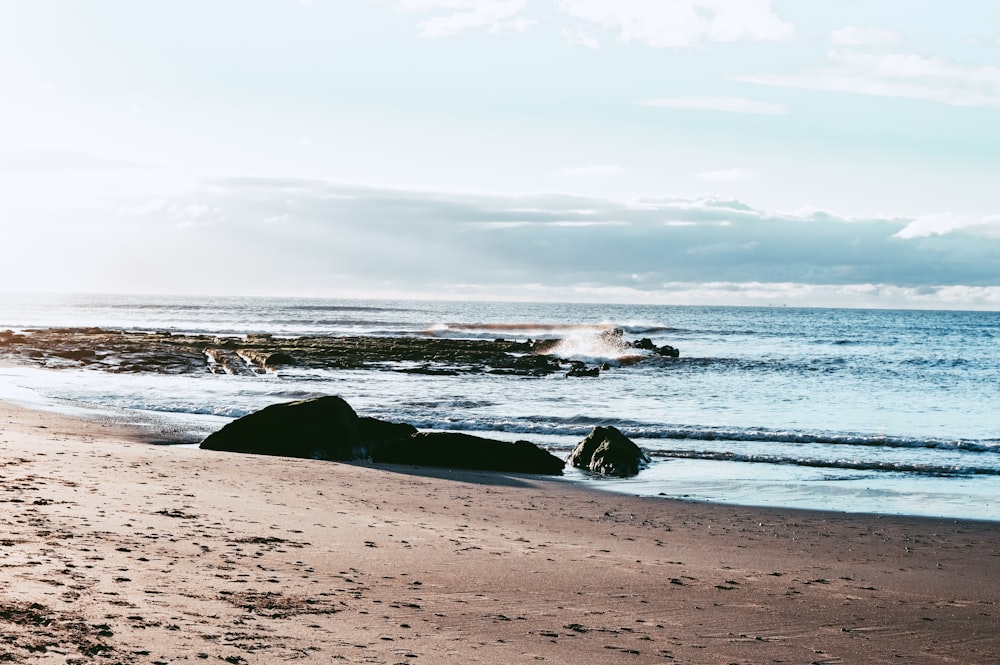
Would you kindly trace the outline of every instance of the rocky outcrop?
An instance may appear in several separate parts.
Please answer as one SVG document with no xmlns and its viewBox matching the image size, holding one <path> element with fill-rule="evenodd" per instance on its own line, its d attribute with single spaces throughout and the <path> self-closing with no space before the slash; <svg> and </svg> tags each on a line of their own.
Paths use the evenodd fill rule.
<svg viewBox="0 0 1000 665">
<path fill-rule="evenodd" d="M 346 401 L 336 396 L 326 396 L 307 400 L 275 404 L 235 420 L 209 436 L 199 445 L 203 449 L 328 460 L 350 460 L 367 457 L 368 447 L 362 438 L 356 413 Z"/>
<path fill-rule="evenodd" d="M 417 428 L 409 424 L 384 421 L 369 417 L 359 417 L 358 422 L 359 433 L 363 444 L 367 449 L 369 455 L 376 455 L 387 445 L 402 439 L 406 439 L 417 433 Z"/>
<path fill-rule="evenodd" d="M 679 350 L 673 346 L 667 345 L 662 345 L 656 349 L 656 353 L 661 356 L 665 357 L 678 358 L 680 354 Z"/>
<path fill-rule="evenodd" d="M 658 347 L 648 338 L 643 338 L 638 340 L 633 341 L 631 345 L 634 348 L 651 351 L 663 357 L 671 357 L 675 358 L 679 357 L 679 350 L 674 347 L 669 345 L 665 345 Z"/>
<path fill-rule="evenodd" d="M 584 469 L 598 474 L 623 477 L 635 475 L 650 462 L 649 456 L 615 427 L 597 427 L 582 441 L 576 447 L 566 461 L 574 467 Z"/>
<path fill-rule="evenodd" d="M 250 378 L 292 366 L 302 370 L 371 369 L 446 375 L 486 373 L 492 374 L 541 377 L 566 372 L 573 360 L 559 357 L 560 339 L 529 340 L 525 341 L 416 337 L 336 336 L 324 335 L 287 338 L 263 334 L 250 334 L 238 337 L 92 328 L 46 328 L 20 332 L 0 331 L 0 358 L 53 368 L 80 367 L 117 373 L 148 372 L 178 374 L 213 372 Z M 623 340 L 623 329 L 616 328 L 600 333 L 610 353 L 628 355 L 628 349 L 635 344 Z M 647 340 L 638 340 L 644 346 L 635 346 L 665 356 L 677 357 L 677 350 L 669 346 L 657 347 Z"/>
<path fill-rule="evenodd" d="M 573 363 L 572 368 L 564 375 L 567 377 L 596 377 L 600 375 L 601 367 L 592 367 L 588 368 L 584 363 L 580 362 L 578 363 Z"/>
<path fill-rule="evenodd" d="M 561 475 L 564 465 L 562 460 L 533 444 L 526 441 L 509 442 L 494 440 L 456 432 L 416 433 L 407 439 L 395 441 L 372 455 L 373 462 L 381 463 L 408 464 L 459 469 L 486 470 L 551 475 Z"/>
<path fill-rule="evenodd" d="M 511 443 L 457 433 L 419 433 L 413 425 L 383 421 L 369 417 L 359 418 L 351 406 L 339 396 L 327 396 L 306 400 L 275 404 L 231 422 L 205 439 L 200 445 L 202 449 L 327 460 L 348 461 L 371 457 L 376 462 L 555 475 L 562 474 L 564 461 L 527 441 Z"/>
<path fill-rule="evenodd" d="M 259 351 L 251 349 L 244 349 L 242 352 L 243 356 L 251 363 L 258 367 L 266 369 L 292 365 L 296 364 L 294 357 L 288 353 L 282 352 Z"/>
</svg>

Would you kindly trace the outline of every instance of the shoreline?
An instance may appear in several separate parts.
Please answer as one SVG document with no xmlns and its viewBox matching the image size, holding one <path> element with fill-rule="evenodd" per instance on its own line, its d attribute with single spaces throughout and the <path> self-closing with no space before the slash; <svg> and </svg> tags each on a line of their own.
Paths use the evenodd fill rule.
<svg viewBox="0 0 1000 665">
<path fill-rule="evenodd" d="M 924 477 L 914 478 L 891 474 L 868 478 L 863 473 L 852 477 L 825 478 L 813 468 L 789 474 L 787 466 L 778 471 L 758 464 L 751 474 L 742 462 L 733 467 L 715 468 L 705 461 L 661 458 L 654 453 L 655 463 L 633 478 L 595 477 L 566 465 L 566 479 L 583 487 L 625 496 L 637 496 L 721 505 L 856 514 L 893 515 L 994 522 L 1000 523 L 997 508 L 1000 498 L 990 476 L 974 476 L 964 479 L 950 478 L 943 482 Z M 226 425 L 233 418 L 193 413 L 183 414 L 117 407 L 41 397 L 29 387 L 22 395 L 0 381 L 0 401 L 51 413 L 55 417 L 85 418 L 133 429 L 148 443 L 163 446 L 197 446 L 204 437 Z M 430 427 L 422 431 L 458 431 L 510 441 L 525 438 L 563 457 L 584 437 L 526 434 L 518 431 L 440 428 Z M 59 374 L 64 370 L 33 367 L 0 359 L 0 369 Z M 640 436 L 636 441 L 644 447 L 657 441 L 643 441 Z M 284 396 L 275 400 L 288 401 L 292 397 Z"/>
<path fill-rule="evenodd" d="M 4 506 L 0 560 L 6 573 L 0 585 L 0 656 L 13 662 L 174 662 L 183 658 L 257 664 L 290 658 L 307 662 L 507 663 L 514 662 L 698 663 L 817 662 L 993 663 L 1000 659 L 1000 530 L 994 522 L 755 508 L 623 495 L 530 476 L 272 458 L 144 444 L 143 433 L 111 422 L 91 421 L 0 404 L 0 484 Z"/>
<path fill-rule="evenodd" d="M 636 476 L 624 479 L 592 476 L 567 466 L 567 478 L 582 486 L 626 496 L 641 496 L 735 506 L 803 510 L 830 510 L 836 513 L 897 515 L 996 522 L 1000 523 L 1000 496 L 990 474 L 941 479 L 930 476 L 885 473 L 869 476 L 864 471 L 830 476 L 810 463 L 803 467 L 754 464 L 748 469 L 745 461 L 719 467 L 712 459 L 705 460 L 664 457 L 655 452 L 660 439 L 643 440 L 640 434 L 635 441 L 654 455 L 654 464 Z M 57 417 L 65 415 L 113 423 L 138 430 L 146 441 L 160 446 L 196 444 L 231 421 L 232 417 L 194 412 L 168 412 L 44 397 L 31 388 L 17 389 L 16 383 L 0 382 L 0 401 L 49 412 Z M 575 436 L 522 433 L 518 430 L 440 427 L 422 426 L 421 431 L 464 431 L 470 434 L 512 441 L 525 438 L 561 456 L 567 455 L 587 432 Z M 36 367 L 0 358 L 0 371 L 48 374 L 43 383 L 69 370 Z M 299 396 L 280 395 L 251 410 Z M 143 394 L 146 384 L 132 385 L 137 394 Z M 156 379 L 165 375 L 149 374 Z"/>
</svg>

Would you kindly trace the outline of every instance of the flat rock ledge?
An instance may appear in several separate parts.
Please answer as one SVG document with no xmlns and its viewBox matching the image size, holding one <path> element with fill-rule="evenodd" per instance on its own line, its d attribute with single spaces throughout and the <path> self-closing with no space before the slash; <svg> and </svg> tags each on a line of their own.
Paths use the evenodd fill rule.
<svg viewBox="0 0 1000 665">
<path fill-rule="evenodd" d="M 434 375 L 451 375 L 485 373 L 522 376 L 544 376 L 577 368 L 582 364 L 553 355 L 559 339 L 545 339 L 530 341 L 464 339 L 425 337 L 331 336 L 275 337 L 269 334 L 222 336 L 94 328 L 46 328 L 20 331 L 0 331 L 0 358 L 50 368 L 86 368 L 117 373 L 155 372 L 168 374 L 211 373 L 251 376 L 284 369 L 375 369 Z M 653 347 L 648 340 L 638 340 L 621 347 L 645 350 L 653 361 L 671 360 L 677 352 L 673 347 Z"/>
</svg>

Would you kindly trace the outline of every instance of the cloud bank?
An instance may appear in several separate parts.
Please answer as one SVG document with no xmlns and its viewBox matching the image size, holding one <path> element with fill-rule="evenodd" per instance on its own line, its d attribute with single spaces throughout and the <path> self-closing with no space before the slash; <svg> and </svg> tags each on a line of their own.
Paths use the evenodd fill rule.
<svg viewBox="0 0 1000 665">
<path fill-rule="evenodd" d="M 579 21 L 582 26 L 563 29 L 562 34 L 570 44 L 598 49 L 600 42 L 589 30 L 594 29 L 611 32 L 623 43 L 636 42 L 656 48 L 683 49 L 696 47 L 705 42 L 768 41 L 785 41 L 795 36 L 795 28 L 780 18 L 771 7 L 771 0 L 672 0 L 668 2 L 652 2 L 648 0 L 559 0 L 555 7 L 564 15 Z M 507 30 L 524 31 L 540 20 L 526 18 L 527 0 L 396 0 L 395 5 L 400 10 L 435 14 L 418 24 L 420 37 L 433 38 L 450 37 L 466 31 L 485 29 L 495 33 Z"/>
<path fill-rule="evenodd" d="M 787 40 L 795 35 L 794 27 L 780 18 L 771 8 L 771 0 L 675 0 L 671 2 L 651 2 L 640 0 L 620 0 L 616 2 L 601 0 L 561 0 L 558 7 L 566 14 L 617 33 L 619 41 L 641 43 L 657 48 L 683 49 L 695 47 L 704 42 L 719 42 Z"/>
<path fill-rule="evenodd" d="M 948 217 L 847 219 L 824 211 L 789 213 L 763 211 L 735 199 L 650 197 L 624 202 L 564 194 L 508 196 L 402 190 L 293 178 L 232 178 L 207 181 L 187 196 L 129 201 L 105 216 L 108 256 L 73 257 L 71 249 L 51 240 L 46 260 L 59 261 L 79 273 L 79 288 L 90 288 L 95 279 L 117 277 L 120 291 L 337 295 L 382 295 L 663 302 L 841 304 L 1000 307 L 1000 291 L 995 266 L 1000 264 L 1000 218 L 972 220 Z"/>
<path fill-rule="evenodd" d="M 420 36 L 431 38 L 448 37 L 465 31 L 485 28 L 492 32 L 500 32 L 506 30 L 524 31 L 531 22 L 517 16 L 527 7 L 527 0 L 397 0 L 396 6 L 402 10 L 427 12 L 445 10 L 444 14 L 435 16 L 419 23 Z"/>
</svg>

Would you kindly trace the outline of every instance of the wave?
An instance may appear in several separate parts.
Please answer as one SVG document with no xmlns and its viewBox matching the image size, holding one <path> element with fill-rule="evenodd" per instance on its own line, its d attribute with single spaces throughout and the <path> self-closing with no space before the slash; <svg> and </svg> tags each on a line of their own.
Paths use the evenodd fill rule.
<svg viewBox="0 0 1000 665">
<path fill-rule="evenodd" d="M 283 308 L 289 311 L 326 312 L 418 312 L 422 310 L 410 308 L 397 307 L 377 306 L 354 305 L 302 304 L 304 305 L 288 305 Z"/>
<path fill-rule="evenodd" d="M 858 471 L 886 472 L 941 477 L 1000 476 L 1000 464 L 969 464 L 927 463 L 834 457 L 838 448 L 829 449 L 830 457 L 740 452 L 735 450 L 659 449 L 642 443 L 642 439 L 669 438 L 688 438 L 692 430 L 685 428 L 656 432 L 637 427 L 627 428 L 618 423 L 619 429 L 642 445 L 655 460 L 683 459 L 743 463 L 751 463 Z M 407 421 L 422 430 L 477 432 L 485 435 L 500 433 L 511 434 L 518 437 L 572 437 L 582 440 L 595 426 L 610 424 L 605 420 L 590 418 L 574 418 L 562 423 L 544 422 L 506 421 L 484 422 L 475 420 L 427 418 Z M 1000 442 L 981 443 L 910 439 L 908 448 L 952 448 L 956 450 L 990 452 L 1000 454 Z M 736 442 L 765 440 L 786 443 L 800 437 L 776 436 L 764 440 L 756 431 L 747 436 L 732 432 L 723 438 Z M 836 445 L 874 445 L 872 437 L 827 436 L 825 443 Z M 566 455 L 574 447 L 576 442 L 543 441 L 542 445 L 558 455 Z M 977 458 L 985 462 L 994 458 Z M 905 440 L 899 439 L 894 442 L 900 444 Z M 810 448 L 811 454 L 818 451 L 814 448 Z M 702 438 L 707 441 L 715 438 Z"/>
<path fill-rule="evenodd" d="M 797 458 L 774 455 L 746 454 L 724 451 L 670 450 L 672 451 L 650 451 L 650 455 L 655 458 L 688 459 L 750 463 L 762 463 L 778 465 L 789 465 L 805 467 L 843 469 L 847 470 L 893 472 L 930 476 L 947 477 L 982 475 L 1000 476 L 1000 468 L 980 466 L 961 466 L 862 460 L 831 460 L 812 458 Z"/>
<path fill-rule="evenodd" d="M 679 426 L 642 432 L 642 438 L 685 439 L 714 441 L 721 440 L 751 442 L 764 442 L 896 448 L 915 448 L 964 451 L 968 452 L 1000 454 L 1000 441 L 991 441 L 921 437 L 894 436 L 881 434 L 812 432 L 800 431 L 776 430 L 761 428 L 738 428 L 691 426 Z"/>
<path fill-rule="evenodd" d="M 438 324 L 426 330 L 425 334 L 438 337 L 469 337 L 493 339 L 510 335 L 516 338 L 540 338 L 547 343 L 543 348 L 536 347 L 539 352 L 565 359 L 594 364 L 608 363 L 616 365 L 632 364 L 654 354 L 650 351 L 639 349 L 632 345 L 632 340 L 625 337 L 628 329 L 609 323 L 530 323 L 454 323 Z M 654 327 L 642 325 L 641 330 L 648 332 Z"/>
<path fill-rule="evenodd" d="M 894 436 L 877 434 L 804 432 L 765 429 L 677 425 L 671 426 L 655 425 L 634 421 L 581 416 L 566 418 L 529 418 L 517 420 L 461 419 L 439 419 L 433 418 L 411 419 L 407 421 L 420 429 L 458 429 L 472 431 L 486 431 L 553 436 L 584 437 L 595 427 L 613 425 L 632 439 L 661 440 L 724 441 L 751 443 L 810 444 L 814 445 L 928 449 L 1000 455 L 1000 441 Z"/>
<path fill-rule="evenodd" d="M 619 329 L 630 335 L 649 335 L 684 332 L 683 329 L 660 325 L 643 323 L 635 323 L 619 324 L 607 322 L 595 323 L 585 323 L 517 322 L 454 322 L 434 324 L 426 330 L 426 334 L 483 333 L 511 334 L 518 333 L 533 336 L 540 336 L 548 334 L 566 334 L 576 331 L 588 331 L 601 332 Z"/>
<path fill-rule="evenodd" d="M 465 333 L 473 333 L 487 335 L 499 335 L 503 334 L 534 337 L 557 334 L 562 335 L 574 331 L 584 330 L 597 332 L 613 329 L 614 325 L 606 324 L 552 323 L 530 322 L 515 323 L 485 322 L 483 323 L 441 323 L 433 325 L 424 332 L 429 335 L 443 335 Z"/>
</svg>

